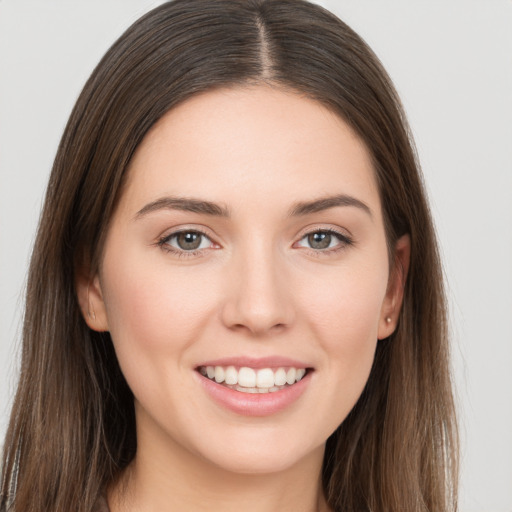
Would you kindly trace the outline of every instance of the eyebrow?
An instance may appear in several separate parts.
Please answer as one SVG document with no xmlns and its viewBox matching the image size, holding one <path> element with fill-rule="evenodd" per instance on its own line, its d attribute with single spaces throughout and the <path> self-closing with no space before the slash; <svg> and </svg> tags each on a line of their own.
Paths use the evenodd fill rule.
<svg viewBox="0 0 512 512">
<path fill-rule="evenodd" d="M 148 214 L 160 210 L 177 210 L 222 217 L 229 217 L 230 215 L 229 210 L 225 207 L 213 202 L 193 198 L 175 197 L 164 197 L 149 203 L 139 210 L 135 216 L 135 219 L 139 219 Z"/>
<path fill-rule="evenodd" d="M 305 202 L 300 202 L 294 205 L 288 214 L 291 216 L 302 216 L 336 207 L 355 207 L 360 209 L 366 213 L 372 218 L 373 218 L 371 209 L 362 201 L 354 197 L 343 194 L 328 196 Z"/>
<path fill-rule="evenodd" d="M 177 197 L 171 196 L 161 198 L 149 203 L 139 210 L 135 216 L 136 220 L 141 218 L 150 213 L 161 210 L 177 210 L 227 218 L 231 216 L 228 208 L 219 204 L 205 200 L 193 198 Z M 362 210 L 372 217 L 371 209 L 363 202 L 356 198 L 345 194 L 341 194 L 319 198 L 314 200 L 296 203 L 289 211 L 289 216 L 302 216 L 336 207 L 355 207 Z"/>
</svg>

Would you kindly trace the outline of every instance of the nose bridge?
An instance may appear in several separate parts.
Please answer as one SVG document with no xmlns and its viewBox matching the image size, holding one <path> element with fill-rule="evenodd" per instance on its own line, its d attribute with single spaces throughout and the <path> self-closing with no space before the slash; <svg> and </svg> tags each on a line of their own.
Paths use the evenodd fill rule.
<svg viewBox="0 0 512 512">
<path fill-rule="evenodd" d="M 293 316 L 293 307 L 289 291 L 286 286 L 285 268 L 283 256 L 268 240 L 257 237 L 252 242 L 244 244 L 235 251 L 231 263 L 230 275 L 231 284 L 224 310 L 224 322 L 231 328 L 246 329 L 255 334 L 263 334 L 277 327 L 282 328 L 291 323 Z"/>
</svg>

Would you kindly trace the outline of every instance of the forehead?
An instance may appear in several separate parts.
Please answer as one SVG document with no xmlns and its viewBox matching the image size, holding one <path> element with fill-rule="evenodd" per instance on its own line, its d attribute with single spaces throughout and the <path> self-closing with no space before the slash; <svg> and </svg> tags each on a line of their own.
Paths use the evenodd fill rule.
<svg viewBox="0 0 512 512">
<path fill-rule="evenodd" d="M 169 111 L 150 131 L 139 146 L 130 165 L 124 200 L 136 203 L 166 195 L 197 196 L 216 202 L 243 201 L 252 198 L 261 202 L 275 201 L 276 193 L 280 193 L 284 203 L 337 193 L 343 193 L 363 196 L 363 200 L 378 204 L 378 192 L 370 155 L 362 141 L 342 119 L 318 102 L 291 91 L 265 86 L 255 86 L 216 90 L 197 95 Z"/>
</svg>

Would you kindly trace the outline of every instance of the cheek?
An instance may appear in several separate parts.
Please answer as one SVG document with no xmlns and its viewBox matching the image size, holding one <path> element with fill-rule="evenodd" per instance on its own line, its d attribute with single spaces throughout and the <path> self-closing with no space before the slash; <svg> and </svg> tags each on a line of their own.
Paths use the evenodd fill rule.
<svg viewBox="0 0 512 512">
<path fill-rule="evenodd" d="M 316 285 L 312 282 L 309 287 L 311 293 L 305 294 L 297 290 L 310 327 L 322 348 L 326 358 L 325 364 L 345 391 L 351 390 L 350 394 L 354 402 L 365 384 L 372 366 L 377 342 L 379 321 L 387 287 L 387 275 L 386 258 L 381 262 L 363 265 L 348 265 L 343 268 L 332 269 L 329 275 L 325 275 L 320 281 L 329 285 L 327 286 Z"/>
<path fill-rule="evenodd" d="M 214 308 L 213 285 L 207 283 L 207 276 L 199 276 L 191 282 L 190 273 L 158 263 L 149 264 L 146 258 L 127 257 L 122 260 L 104 257 L 104 296 L 111 337 L 121 369 L 135 397 L 149 410 L 158 411 L 164 403 L 171 403 L 175 400 L 187 399 L 194 404 L 195 396 L 187 396 L 187 389 L 181 389 L 179 398 L 172 396 L 178 382 L 184 382 L 189 378 L 190 366 L 190 348 L 199 339 L 206 323 L 212 317 Z"/>
<path fill-rule="evenodd" d="M 373 266 L 369 265 L 349 266 L 339 269 L 333 269 L 329 274 L 320 279 L 306 287 L 302 286 L 303 290 L 307 289 L 314 291 L 306 295 L 298 289 L 297 293 L 301 294 L 303 303 L 309 303 L 307 308 L 312 323 L 322 334 L 321 338 L 328 342 L 338 340 L 335 346 L 340 346 L 351 341 L 357 345 L 369 338 L 374 342 L 377 338 L 377 330 L 383 302 L 385 298 L 387 286 L 387 270 L 384 264 Z"/>
<path fill-rule="evenodd" d="M 373 363 L 377 343 L 378 325 L 382 304 L 385 298 L 387 286 L 387 259 L 385 253 L 383 258 L 363 258 L 359 252 L 356 258 L 349 258 L 340 265 L 333 266 L 317 267 L 314 272 L 302 272 L 300 278 L 293 282 L 292 296 L 296 297 L 301 331 L 309 333 L 308 338 L 314 341 L 319 349 L 318 371 L 313 376 L 321 392 L 315 398 L 315 410 L 324 410 L 323 415 L 309 414 L 304 420 L 309 431 L 321 431 L 320 439 L 325 440 L 345 419 L 357 402 L 367 382 Z"/>
<path fill-rule="evenodd" d="M 173 353 L 193 342 L 203 325 L 212 314 L 213 304 L 211 288 L 201 276 L 191 282 L 190 273 L 161 263 L 151 264 L 145 259 L 135 255 L 119 260 L 105 258 L 104 267 L 104 275 L 109 277 L 102 283 L 105 290 L 104 296 L 110 331 L 116 350 L 121 351 L 124 346 L 129 347 L 131 354 L 138 351 L 148 358 L 157 358 L 166 353 Z"/>
</svg>

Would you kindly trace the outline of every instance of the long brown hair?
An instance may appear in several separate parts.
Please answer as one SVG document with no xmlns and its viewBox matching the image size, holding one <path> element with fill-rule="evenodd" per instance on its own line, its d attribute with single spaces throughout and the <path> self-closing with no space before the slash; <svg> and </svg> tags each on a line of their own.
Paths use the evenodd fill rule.
<svg viewBox="0 0 512 512">
<path fill-rule="evenodd" d="M 323 8 L 300 0 L 175 0 L 152 10 L 129 28 L 109 50 L 89 78 L 70 117 L 55 158 L 30 267 L 26 299 L 20 379 L 5 442 L 1 496 L 3 507 L 14 498 L 17 512 L 89 512 L 97 496 L 134 459 L 136 444 L 133 398 L 118 365 L 109 334 L 91 331 L 82 318 L 75 288 L 77 267 L 97 271 L 106 230 L 120 196 L 130 158 L 150 128 L 170 109 L 200 91 L 264 82 L 294 90 L 322 103 L 343 118 L 364 141 L 372 157 L 382 203 L 389 248 L 405 233 L 411 236 L 411 260 L 398 328 L 390 337 L 378 343 L 373 369 L 365 390 L 348 417 L 327 441 L 322 480 L 327 501 L 335 511 L 351 512 L 372 511 L 443 512 L 456 510 L 457 472 L 457 436 L 450 379 L 445 304 L 441 270 L 432 223 L 411 138 L 400 102 L 388 77 L 373 52 L 348 26 Z"/>
</svg>

